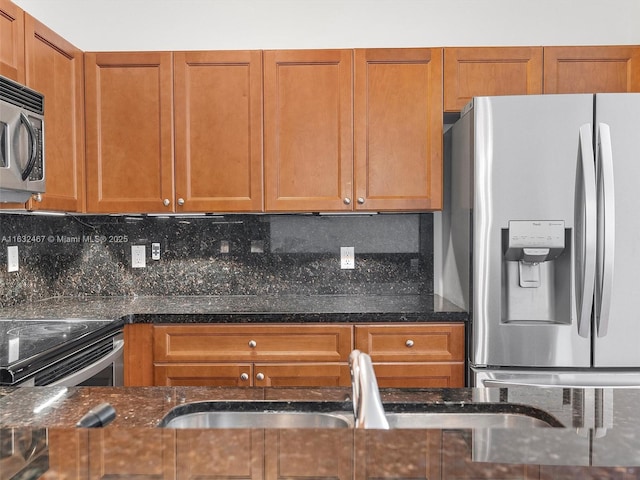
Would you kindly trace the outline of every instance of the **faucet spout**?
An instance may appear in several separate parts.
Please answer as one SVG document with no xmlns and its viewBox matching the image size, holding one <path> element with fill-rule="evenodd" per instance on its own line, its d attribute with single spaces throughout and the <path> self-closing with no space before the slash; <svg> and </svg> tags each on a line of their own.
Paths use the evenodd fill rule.
<svg viewBox="0 0 640 480">
<path fill-rule="evenodd" d="M 389 425 L 386 418 L 370 356 L 357 350 L 353 350 L 350 355 L 349 360 L 352 384 L 353 408 L 356 428 L 385 429 L 389 429 Z"/>
</svg>

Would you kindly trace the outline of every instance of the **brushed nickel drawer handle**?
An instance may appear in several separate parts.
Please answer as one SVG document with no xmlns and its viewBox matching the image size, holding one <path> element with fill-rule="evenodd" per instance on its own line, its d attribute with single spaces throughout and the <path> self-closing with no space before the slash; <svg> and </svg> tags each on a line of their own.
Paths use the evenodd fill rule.
<svg viewBox="0 0 640 480">
<path fill-rule="evenodd" d="M 247 381 L 249 379 L 249 375 L 247 373 L 243 373 L 240 375 L 240 379 L 243 381 Z"/>
<path fill-rule="evenodd" d="M 248 346 L 251 348 L 255 348 L 257 346 L 257 342 L 253 340 L 251 340 L 248 342 Z"/>
<path fill-rule="evenodd" d="M 408 339 L 405 343 L 405 345 L 409 348 L 413 347 L 414 345 L 414 341 L 410 339 Z"/>
<path fill-rule="evenodd" d="M 256 375 L 256 379 L 259 380 L 264 380 L 265 376 L 263 373 L 259 373 Z"/>
</svg>

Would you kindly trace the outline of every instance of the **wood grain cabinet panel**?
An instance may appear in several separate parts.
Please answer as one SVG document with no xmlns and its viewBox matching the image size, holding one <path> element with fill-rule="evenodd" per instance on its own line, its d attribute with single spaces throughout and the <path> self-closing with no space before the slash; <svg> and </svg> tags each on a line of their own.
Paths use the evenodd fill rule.
<svg viewBox="0 0 640 480">
<path fill-rule="evenodd" d="M 82 212 L 84 208 L 85 175 L 84 170 L 84 61 L 83 52 L 29 15 L 25 13 L 25 32 L 27 85 L 45 95 L 45 140 L 46 172 L 46 192 L 42 196 L 42 202 L 30 200 L 27 207 L 31 210 L 54 210 L 72 212 Z"/>
<path fill-rule="evenodd" d="M 347 361 L 353 342 L 351 325 L 154 325 L 154 385 L 193 386 L 254 386 L 258 387 L 281 386 L 350 386 L 350 374 Z"/>
<path fill-rule="evenodd" d="M 262 53 L 258 51 L 204 51 L 200 52 L 174 52 L 174 76 L 176 164 L 176 212 L 220 212 L 261 211 L 263 194 L 262 163 Z"/>
<path fill-rule="evenodd" d="M 147 433 L 140 431 L 135 435 L 136 441 L 144 444 L 145 449 L 139 448 L 131 449 L 132 436 L 127 429 L 119 429 L 94 429 L 89 432 L 89 479 L 126 479 L 137 478 L 165 480 L 171 480 L 176 478 L 176 470 L 175 466 L 176 458 L 175 430 L 167 429 L 151 430 Z M 143 450 L 144 454 L 140 455 Z"/>
<path fill-rule="evenodd" d="M 579 47 L 568 46 L 564 47 L 544 47 L 544 93 L 599 93 L 640 92 L 640 46 L 589 46 Z"/>
<path fill-rule="evenodd" d="M 265 211 L 332 211 L 351 210 L 353 166 L 352 73 L 352 50 L 269 50 L 264 52 L 264 141 Z"/>
<path fill-rule="evenodd" d="M 468 47 L 456 48 L 444 48 L 444 110 L 448 112 L 458 112 L 475 96 L 517 95 L 534 94 L 542 94 L 543 64 L 543 47 Z"/>
<path fill-rule="evenodd" d="M 95 213 L 153 212 L 170 212 L 174 193 L 173 150 L 173 135 L 172 54 L 168 52 L 90 52 L 85 54 L 87 199 L 87 211 Z"/>
<path fill-rule="evenodd" d="M 433 480 L 443 478 L 440 474 L 441 462 L 440 454 L 441 432 L 437 430 L 393 430 L 381 431 L 362 429 L 355 430 L 354 457 L 356 462 L 354 479 L 359 480 L 412 479 Z"/>
<path fill-rule="evenodd" d="M 355 49 L 354 127 L 355 167 L 355 210 L 389 211 L 398 210 L 436 210 L 442 208 L 442 48 L 428 49 Z"/>
<path fill-rule="evenodd" d="M 464 387 L 465 333 L 464 324 L 446 323 L 431 323 L 427 324 L 395 325 L 355 325 L 355 347 L 371 356 L 379 387 L 424 387 Z"/>
<path fill-rule="evenodd" d="M 0 0 L 0 75 L 4 76 L 20 83 L 25 83 L 25 65 L 24 22 L 24 11 L 9 0 Z"/>
</svg>

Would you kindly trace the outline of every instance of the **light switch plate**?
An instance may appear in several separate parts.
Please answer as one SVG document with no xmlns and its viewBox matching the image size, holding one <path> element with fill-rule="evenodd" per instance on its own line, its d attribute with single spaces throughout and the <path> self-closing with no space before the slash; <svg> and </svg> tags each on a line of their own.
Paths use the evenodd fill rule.
<svg viewBox="0 0 640 480">
<path fill-rule="evenodd" d="M 146 250 L 145 245 L 131 245 L 132 268 L 146 268 L 146 260 L 145 258 L 146 254 Z"/>
<path fill-rule="evenodd" d="M 354 247 L 340 247 L 341 269 L 355 269 L 355 258 Z"/>
<path fill-rule="evenodd" d="M 17 245 L 13 246 L 7 246 L 7 272 L 15 272 L 19 270 L 19 265 L 18 246 Z"/>
</svg>

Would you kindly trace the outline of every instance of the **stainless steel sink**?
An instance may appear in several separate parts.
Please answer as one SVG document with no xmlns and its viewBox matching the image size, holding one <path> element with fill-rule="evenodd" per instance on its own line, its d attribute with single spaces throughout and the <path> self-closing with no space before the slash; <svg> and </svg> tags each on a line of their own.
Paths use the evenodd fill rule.
<svg viewBox="0 0 640 480">
<path fill-rule="evenodd" d="M 196 402 L 177 406 L 167 413 L 160 423 L 159 427 L 170 428 L 196 428 L 200 429 L 213 428 L 231 429 L 236 428 L 353 428 L 354 424 L 353 413 L 349 411 L 348 405 L 330 402 L 271 402 L 255 401 L 253 402 Z"/>
<path fill-rule="evenodd" d="M 491 428 L 527 428 L 552 427 L 557 426 L 541 419 L 526 415 L 513 413 L 486 413 L 482 412 L 450 413 L 412 413 L 385 413 L 390 429 L 468 429 Z"/>
</svg>

